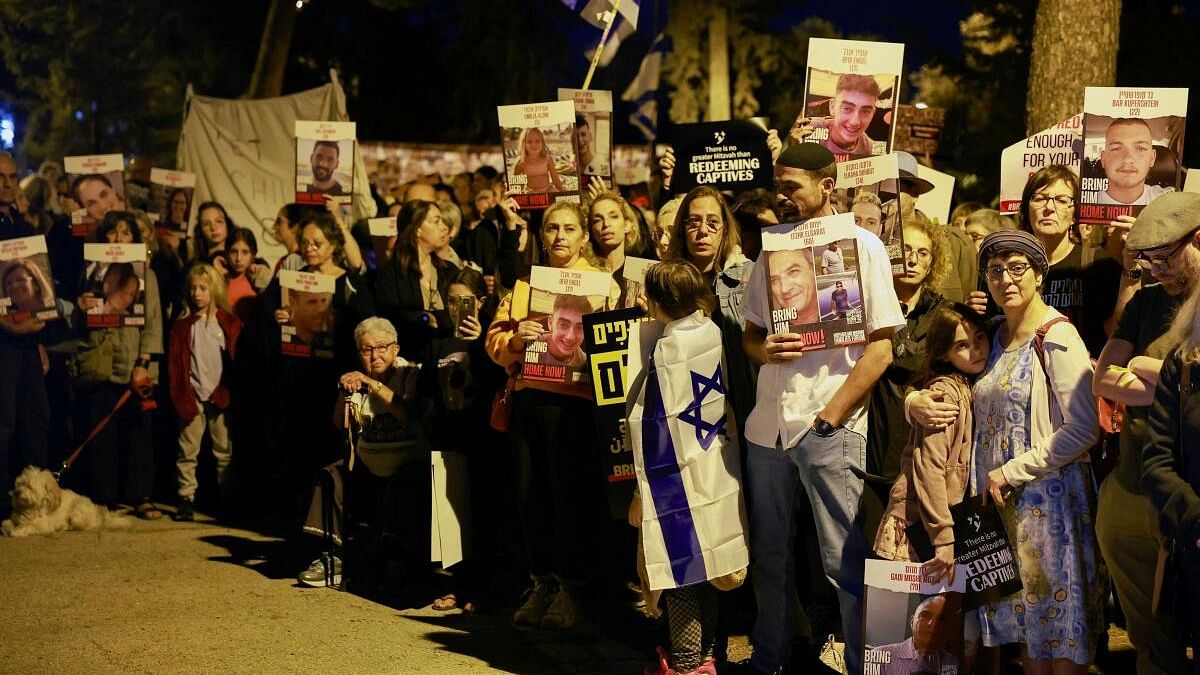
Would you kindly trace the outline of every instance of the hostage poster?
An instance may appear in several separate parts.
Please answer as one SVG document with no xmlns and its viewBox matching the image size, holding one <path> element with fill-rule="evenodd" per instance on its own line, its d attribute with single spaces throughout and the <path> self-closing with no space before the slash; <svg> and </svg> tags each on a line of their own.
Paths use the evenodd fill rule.
<svg viewBox="0 0 1200 675">
<path fill-rule="evenodd" d="M 121 154 L 74 156 L 64 158 L 64 168 L 70 187 L 70 197 L 75 203 L 75 209 L 71 212 L 72 232 L 75 236 L 87 237 L 92 234 L 109 211 L 126 209 L 124 177 L 124 160 Z"/>
<path fill-rule="evenodd" d="M 297 120 L 294 124 L 296 143 L 295 182 L 296 202 L 324 207 L 326 196 L 339 197 L 349 197 L 353 194 L 354 154 L 356 138 L 356 122 L 311 121 Z"/>
<path fill-rule="evenodd" d="M 698 186 L 710 186 L 720 190 L 740 191 L 757 188 L 774 189 L 773 161 L 767 143 L 767 131 L 751 120 L 729 120 L 678 125 L 675 130 L 676 167 L 671 182 L 671 191 L 677 194 L 683 194 Z"/>
<path fill-rule="evenodd" d="M 498 117 L 501 130 L 506 182 L 509 191 L 522 209 L 543 209 L 557 201 L 570 201 L 579 204 L 581 186 L 575 148 L 575 109 L 573 100 L 553 102 L 498 106 Z"/>
<path fill-rule="evenodd" d="M 584 345 L 584 316 L 604 308 L 612 283 L 612 277 L 606 272 L 534 266 L 531 271 L 529 286 L 530 294 L 526 319 L 541 322 L 544 328 L 540 338 L 525 345 L 524 360 L 520 377 L 529 380 L 585 385 L 590 382 Z M 514 297 L 513 302 L 514 307 L 519 299 Z"/>
<path fill-rule="evenodd" d="M 629 256 L 625 260 L 621 281 L 621 296 L 619 306 L 623 308 L 627 308 L 639 306 L 639 302 L 644 300 L 644 290 L 646 274 L 649 269 L 660 261 Z"/>
<path fill-rule="evenodd" d="M 998 211 L 1005 214 L 1015 214 L 1019 212 L 1024 187 L 1030 175 L 1043 168 L 1053 165 L 1064 166 L 1077 173 L 1083 151 L 1083 114 L 1079 113 L 1053 126 L 1009 146 L 1001 154 L 1000 194 Z"/>
<path fill-rule="evenodd" d="M 899 205 L 899 169 L 897 155 L 889 154 L 842 162 L 837 165 L 836 188 L 846 192 L 847 200 L 856 225 L 879 237 L 887 249 L 893 276 L 905 274 L 903 227 Z"/>
<path fill-rule="evenodd" d="M 370 218 L 367 222 L 372 244 L 371 252 L 374 256 L 374 262 L 375 268 L 382 266 L 389 258 L 397 237 L 397 217 Z"/>
<path fill-rule="evenodd" d="M 612 93 L 608 91 L 558 88 L 559 101 L 573 101 L 575 108 L 575 142 L 581 184 L 585 189 L 591 177 L 601 177 L 609 186 L 613 187 Z"/>
<path fill-rule="evenodd" d="M 604 459 L 605 480 L 611 517 L 619 520 L 625 518 L 636 480 L 632 450 L 626 443 L 626 397 L 628 390 L 627 374 L 629 338 L 632 326 L 639 321 L 649 320 L 641 308 L 633 307 L 584 315 L 584 334 L 595 403 L 595 415 L 598 447 Z"/>
<path fill-rule="evenodd" d="M 176 233 L 187 237 L 190 231 L 189 222 L 196 180 L 196 175 L 193 173 L 152 168 L 150 176 L 151 186 L 151 208 L 155 210 L 152 216 L 160 233 Z"/>
<path fill-rule="evenodd" d="M 921 573 L 921 564 L 901 561 L 867 560 L 865 564 L 864 631 L 864 645 L 863 672 L 867 675 L 957 675 L 963 652 L 963 599 L 965 571 L 962 565 L 957 565 L 953 581 L 941 580 L 935 584 L 927 583 Z"/>
<path fill-rule="evenodd" d="M 0 241 L 0 316 L 8 317 L 17 323 L 32 319 L 50 320 L 58 317 L 55 294 L 46 241 L 43 235 Z"/>
<path fill-rule="evenodd" d="M 281 352 L 287 356 L 309 358 L 333 358 L 333 322 L 332 301 L 335 290 L 336 276 L 287 270 L 280 270 L 279 274 L 281 289 L 281 306 L 287 313 L 288 319 L 281 327 Z"/>
<path fill-rule="evenodd" d="M 849 346 L 866 342 L 865 309 L 859 270 L 859 256 L 853 215 L 845 213 L 763 228 L 762 240 L 768 285 L 769 333 L 798 333 L 806 351 Z"/>
<path fill-rule="evenodd" d="M 1088 87 L 1085 91 L 1083 127 L 1084 147 L 1080 165 L 1081 190 L 1077 215 L 1080 223 L 1107 224 L 1122 215 L 1136 217 L 1143 207 L 1160 195 L 1180 189 L 1182 184 L 1182 156 L 1187 108 L 1188 90 L 1183 88 Z"/>
<path fill-rule="evenodd" d="M 810 38 L 805 89 L 805 104 L 801 115 L 814 130 L 805 141 L 821 143 L 834 154 L 837 161 L 891 152 L 894 138 L 896 105 L 903 62 L 904 44 L 817 38 Z"/>
<path fill-rule="evenodd" d="M 80 300 L 81 307 L 86 313 L 88 328 L 109 328 L 145 325 L 145 285 L 147 250 L 145 244 L 95 243 L 84 243 L 85 275 Z"/>
</svg>

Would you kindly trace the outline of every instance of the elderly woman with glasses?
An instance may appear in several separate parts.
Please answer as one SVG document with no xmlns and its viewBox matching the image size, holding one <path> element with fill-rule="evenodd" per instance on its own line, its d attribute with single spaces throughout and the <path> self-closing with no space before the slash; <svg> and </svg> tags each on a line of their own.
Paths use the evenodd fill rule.
<svg viewBox="0 0 1200 675">
<path fill-rule="evenodd" d="M 1095 496 L 1087 452 L 1097 439 L 1096 405 L 1091 395 L 1092 365 L 1077 329 L 1041 298 L 1050 262 L 1041 240 L 1026 232 L 994 232 L 983 240 L 978 259 L 991 295 L 1005 317 L 994 338 L 988 364 L 972 389 L 975 430 L 972 488 L 997 505 L 1016 551 L 1023 589 L 1017 594 L 979 608 L 983 644 L 989 646 L 1020 642 L 1025 673 L 1086 673 L 1102 629 L 1104 579 L 1094 528 Z"/>
</svg>

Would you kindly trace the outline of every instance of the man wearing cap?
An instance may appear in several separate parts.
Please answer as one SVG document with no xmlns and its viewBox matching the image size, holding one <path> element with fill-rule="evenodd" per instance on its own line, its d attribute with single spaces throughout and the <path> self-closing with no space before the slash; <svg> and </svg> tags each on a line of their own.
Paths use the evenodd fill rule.
<svg viewBox="0 0 1200 675">
<path fill-rule="evenodd" d="M 1166 193 L 1144 209 L 1130 229 L 1125 245 L 1125 255 L 1138 261 L 1133 273 L 1147 283 L 1132 296 L 1099 357 L 1092 389 L 1096 395 L 1126 405 L 1119 441 L 1118 467 L 1101 484 L 1096 523 L 1097 537 L 1126 617 L 1130 639 L 1137 650 L 1137 673 L 1187 673 L 1185 646 L 1179 639 L 1170 601 L 1164 601 L 1155 615 L 1151 600 L 1159 547 L 1163 539 L 1158 527 L 1158 513 L 1141 489 L 1142 451 L 1148 441 L 1147 421 L 1164 358 L 1177 342 L 1169 332 L 1177 311 L 1194 290 L 1200 269 L 1200 193 Z"/>
<path fill-rule="evenodd" d="M 768 334 L 766 266 L 761 258 L 751 275 L 745 304 L 744 347 L 750 358 L 761 365 L 756 404 L 746 423 L 746 479 L 758 614 L 751 638 L 754 651 L 749 667 L 755 672 L 772 673 L 790 666 L 792 633 L 798 609 L 796 597 L 793 500 L 801 486 L 811 501 L 824 572 L 837 589 L 846 643 L 845 654 L 849 673 L 861 672 L 863 562 L 870 549 L 857 524 L 862 494 L 867 420 L 862 402 L 892 359 L 891 336 L 894 328 L 905 323 L 892 283 L 891 267 L 886 248 L 876 235 L 855 226 L 869 344 L 804 353 L 799 334 Z M 836 173 L 834 156 L 821 145 L 801 142 L 783 151 L 776 164 L 778 195 L 784 221 L 833 214 L 829 201 Z"/>
</svg>

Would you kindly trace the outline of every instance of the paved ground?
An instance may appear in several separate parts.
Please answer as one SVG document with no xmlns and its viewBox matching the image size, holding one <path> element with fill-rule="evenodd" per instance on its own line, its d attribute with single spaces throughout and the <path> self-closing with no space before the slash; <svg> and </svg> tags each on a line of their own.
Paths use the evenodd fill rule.
<svg viewBox="0 0 1200 675">
<path fill-rule="evenodd" d="M 0 594 L 0 673 L 289 673 L 294 672 L 393 673 L 638 673 L 646 663 L 643 653 L 587 630 L 565 641 L 519 633 L 495 615 L 468 616 L 423 610 L 397 610 L 341 591 L 297 587 L 292 574 L 272 564 L 284 543 L 255 533 L 207 524 L 177 524 L 164 520 L 151 523 L 136 521 L 128 532 L 70 533 L 27 539 L 0 539 L 0 563 L 4 571 Z"/>
</svg>

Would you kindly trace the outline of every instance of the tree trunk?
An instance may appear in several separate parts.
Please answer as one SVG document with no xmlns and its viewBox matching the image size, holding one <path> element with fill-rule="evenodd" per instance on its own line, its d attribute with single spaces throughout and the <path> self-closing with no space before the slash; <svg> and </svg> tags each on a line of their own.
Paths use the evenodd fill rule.
<svg viewBox="0 0 1200 675">
<path fill-rule="evenodd" d="M 709 86 L 707 120 L 712 121 L 728 120 L 731 116 L 728 35 L 728 9 L 721 3 L 714 3 L 712 16 L 708 25 L 708 44 L 709 48 L 708 81 Z"/>
<path fill-rule="evenodd" d="M 297 11 L 294 0 L 272 0 L 265 21 L 255 67 L 246 97 L 253 99 L 275 97 L 282 95 L 283 80 L 294 30 Z"/>
<path fill-rule="evenodd" d="M 1036 12 L 1026 108 L 1027 135 L 1031 135 L 1081 111 L 1085 86 L 1111 86 L 1115 84 L 1121 0 L 1040 0 Z"/>
</svg>

